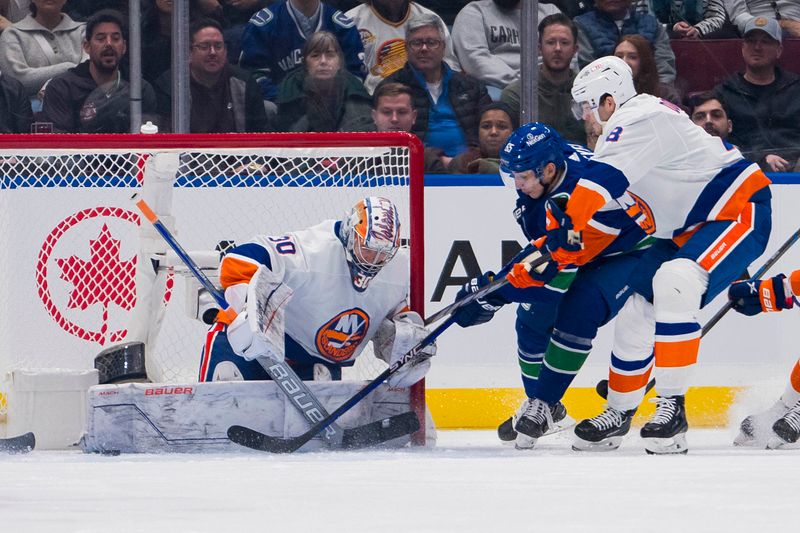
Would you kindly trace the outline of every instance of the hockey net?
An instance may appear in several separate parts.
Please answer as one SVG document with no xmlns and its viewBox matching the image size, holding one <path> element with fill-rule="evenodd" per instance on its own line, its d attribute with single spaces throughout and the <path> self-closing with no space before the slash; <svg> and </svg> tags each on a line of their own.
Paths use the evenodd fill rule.
<svg viewBox="0 0 800 533">
<path fill-rule="evenodd" d="M 97 352 L 132 338 L 147 337 L 146 358 L 149 379 L 161 382 L 191 382 L 197 380 L 201 346 L 207 326 L 189 316 L 197 302 L 195 285 L 177 261 L 160 261 L 151 306 L 143 310 L 136 288 L 141 286 L 141 262 L 149 262 L 163 244 L 148 238 L 130 198 L 139 191 L 173 231 L 183 247 L 207 259 L 202 264 L 212 276 L 221 249 L 231 243 L 242 243 L 257 234 L 277 235 L 330 219 L 339 219 L 360 197 L 378 195 L 392 199 L 401 213 L 403 243 L 410 247 L 411 269 L 410 291 L 411 307 L 423 313 L 423 253 L 422 150 L 417 138 L 406 134 L 339 134 L 181 135 L 49 135 L 5 136 L 0 155 L 0 243 L 4 251 L 0 285 L 7 310 L 0 315 L 0 374 L 18 368 L 91 369 Z M 366 352 L 345 379 L 371 379 L 386 367 Z M 177 172 L 148 175 L 146 161 L 161 154 L 176 154 Z M 147 318 L 164 310 L 157 337 Z M 4 391 L 0 388 L 0 415 L 6 410 Z M 422 403 L 423 391 L 417 386 L 414 402 Z"/>
</svg>

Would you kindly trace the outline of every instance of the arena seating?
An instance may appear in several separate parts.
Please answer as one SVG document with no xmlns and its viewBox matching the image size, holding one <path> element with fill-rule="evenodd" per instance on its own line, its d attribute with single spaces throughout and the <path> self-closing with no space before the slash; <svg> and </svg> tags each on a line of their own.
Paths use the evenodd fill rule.
<svg viewBox="0 0 800 533">
<path fill-rule="evenodd" d="M 688 95 L 698 92 L 711 89 L 732 73 L 743 71 L 744 67 L 741 52 L 741 39 L 728 39 L 724 40 L 671 40 L 671 45 L 676 57 L 676 66 L 678 74 L 677 83 L 683 94 Z M 783 50 L 779 65 L 784 68 L 800 74 L 800 39 L 784 39 Z"/>
</svg>

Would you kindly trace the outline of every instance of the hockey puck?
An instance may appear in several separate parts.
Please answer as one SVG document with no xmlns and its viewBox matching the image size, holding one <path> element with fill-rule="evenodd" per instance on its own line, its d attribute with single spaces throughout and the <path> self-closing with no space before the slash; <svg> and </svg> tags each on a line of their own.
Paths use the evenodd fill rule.
<svg viewBox="0 0 800 533">
<path fill-rule="evenodd" d="M 95 357 L 94 364 L 99 373 L 99 384 L 109 384 L 127 382 L 137 382 L 148 381 L 145 364 L 145 345 L 140 342 L 131 342 L 107 348 Z"/>
</svg>

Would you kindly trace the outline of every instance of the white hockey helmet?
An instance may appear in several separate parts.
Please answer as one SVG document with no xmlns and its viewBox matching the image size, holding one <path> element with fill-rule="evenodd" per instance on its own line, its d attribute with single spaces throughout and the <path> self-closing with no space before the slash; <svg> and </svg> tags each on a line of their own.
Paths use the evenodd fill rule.
<svg viewBox="0 0 800 533">
<path fill-rule="evenodd" d="M 574 101 L 573 112 L 579 120 L 585 118 L 585 113 L 590 110 L 598 122 L 602 124 L 598 112 L 598 108 L 602 99 L 606 95 L 612 95 L 618 107 L 637 95 L 634 85 L 632 71 L 629 65 L 623 60 L 615 56 L 607 56 L 595 60 L 587 65 L 580 71 L 575 79 L 571 92 Z"/>
<path fill-rule="evenodd" d="M 400 246 L 400 222 L 397 207 L 389 200 L 382 197 L 368 197 L 357 202 L 341 223 L 341 238 L 344 244 L 347 261 L 353 278 L 354 287 L 364 290 L 370 280 L 393 258 Z"/>
</svg>

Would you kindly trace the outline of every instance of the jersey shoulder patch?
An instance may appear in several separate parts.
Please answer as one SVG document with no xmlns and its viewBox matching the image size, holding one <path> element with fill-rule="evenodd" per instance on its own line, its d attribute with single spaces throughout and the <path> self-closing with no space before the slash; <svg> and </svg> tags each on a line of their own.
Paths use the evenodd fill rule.
<svg viewBox="0 0 800 533">
<path fill-rule="evenodd" d="M 264 26 L 273 20 L 274 16 L 272 12 L 266 7 L 254 13 L 249 22 L 256 26 Z"/>
<path fill-rule="evenodd" d="M 355 21 L 339 10 L 338 10 L 333 13 L 331 20 L 334 24 L 342 28 L 347 29 L 351 28 L 355 26 Z"/>
</svg>

